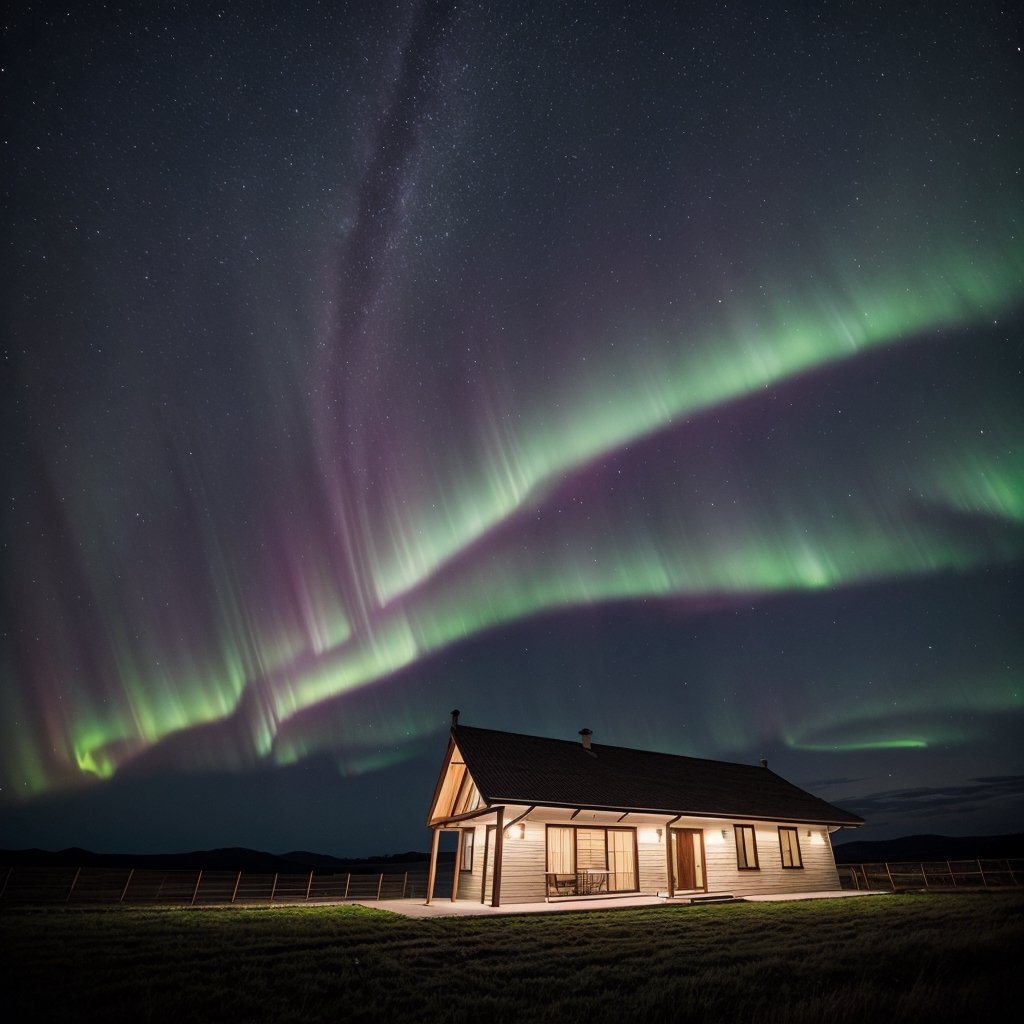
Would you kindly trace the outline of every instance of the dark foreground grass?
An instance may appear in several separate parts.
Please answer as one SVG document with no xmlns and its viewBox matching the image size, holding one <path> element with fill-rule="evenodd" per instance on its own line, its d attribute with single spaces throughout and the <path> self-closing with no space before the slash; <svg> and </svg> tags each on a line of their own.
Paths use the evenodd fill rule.
<svg viewBox="0 0 1024 1024">
<path fill-rule="evenodd" d="M 470 1022 L 740 1021 L 766 1024 L 976 1020 L 1021 1002 L 1020 952 L 1024 947 L 1024 894 L 968 894 L 883 896 L 789 903 L 678 907 L 490 918 L 409 920 L 387 912 L 353 907 L 173 910 L 3 910 L 0 914 L 0 972 L 7 1021 L 234 1022 L 423 1021 Z"/>
</svg>

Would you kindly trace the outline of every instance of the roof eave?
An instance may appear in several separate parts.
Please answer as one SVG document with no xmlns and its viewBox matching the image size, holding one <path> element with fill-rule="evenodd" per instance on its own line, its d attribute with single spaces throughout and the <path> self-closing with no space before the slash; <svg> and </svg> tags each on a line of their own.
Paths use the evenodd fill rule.
<svg viewBox="0 0 1024 1024">
<path fill-rule="evenodd" d="M 860 818 L 801 817 L 747 813 L 727 813 L 688 809 L 656 807 L 631 807 L 615 805 L 583 804 L 568 802 L 542 801 L 536 798 L 528 799 L 520 797 L 497 797 L 488 799 L 488 803 L 528 805 L 533 804 L 539 808 L 549 808 L 587 810 L 614 813 L 627 813 L 661 815 L 676 815 L 693 818 L 709 818 L 719 820 L 768 820 L 789 823 L 805 824 L 834 825 L 846 827 L 859 827 L 866 822 Z"/>
</svg>

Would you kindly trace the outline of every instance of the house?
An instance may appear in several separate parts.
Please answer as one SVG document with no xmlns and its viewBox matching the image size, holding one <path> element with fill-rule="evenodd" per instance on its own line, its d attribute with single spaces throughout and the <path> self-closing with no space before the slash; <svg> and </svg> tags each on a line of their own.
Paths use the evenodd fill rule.
<svg viewBox="0 0 1024 1024">
<path fill-rule="evenodd" d="M 589 729 L 580 731 L 581 741 L 558 740 L 460 725 L 453 710 L 450 738 L 426 822 L 433 832 L 427 899 L 431 902 L 436 876 L 438 843 L 441 831 L 458 831 L 451 899 L 472 899 L 496 907 L 504 903 L 555 901 L 583 896 L 640 894 L 676 896 L 727 892 L 737 896 L 777 892 L 819 891 L 840 888 L 829 834 L 841 827 L 859 827 L 864 820 L 787 782 L 766 767 L 716 761 L 596 744 Z"/>
</svg>

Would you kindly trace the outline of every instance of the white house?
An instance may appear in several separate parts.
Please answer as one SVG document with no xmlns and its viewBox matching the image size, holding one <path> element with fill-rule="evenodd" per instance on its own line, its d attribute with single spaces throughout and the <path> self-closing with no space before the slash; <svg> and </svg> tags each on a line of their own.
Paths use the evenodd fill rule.
<svg viewBox="0 0 1024 1024">
<path fill-rule="evenodd" d="M 427 901 L 433 899 L 439 837 L 442 830 L 459 832 L 451 899 L 473 899 L 496 907 L 504 903 L 555 901 L 596 895 L 661 894 L 672 896 L 729 893 L 737 896 L 778 892 L 820 891 L 840 888 L 829 835 L 838 828 L 862 826 L 863 820 L 787 782 L 769 768 L 622 748 L 592 743 L 590 730 L 581 730 L 581 743 L 458 725 L 454 710 L 450 738 L 427 819 L 433 834 Z"/>
</svg>

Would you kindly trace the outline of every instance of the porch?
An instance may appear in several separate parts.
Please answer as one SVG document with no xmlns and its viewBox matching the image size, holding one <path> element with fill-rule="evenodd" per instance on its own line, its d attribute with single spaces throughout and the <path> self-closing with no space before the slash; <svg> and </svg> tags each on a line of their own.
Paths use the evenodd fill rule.
<svg viewBox="0 0 1024 1024">
<path fill-rule="evenodd" d="M 648 907 L 673 906 L 682 909 L 693 906 L 692 893 L 671 898 L 634 894 L 563 899 L 546 902 L 506 904 L 496 908 L 484 903 L 469 901 L 452 902 L 445 900 L 429 904 L 417 899 L 390 900 L 386 905 L 368 902 L 359 904 L 412 918 L 456 917 L 471 916 L 497 916 L 515 914 L 536 914 L 597 911 L 612 911 Z M 800 900 L 837 899 L 884 895 L 882 890 L 830 890 L 818 892 L 805 892 L 747 896 L 738 898 L 735 902 L 774 902 Z"/>
</svg>

